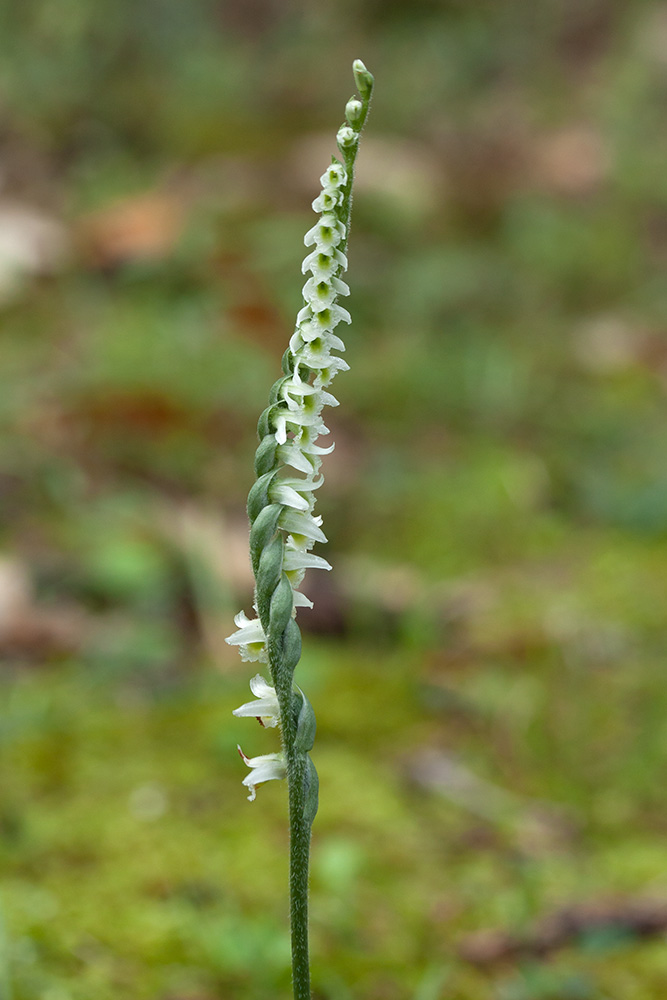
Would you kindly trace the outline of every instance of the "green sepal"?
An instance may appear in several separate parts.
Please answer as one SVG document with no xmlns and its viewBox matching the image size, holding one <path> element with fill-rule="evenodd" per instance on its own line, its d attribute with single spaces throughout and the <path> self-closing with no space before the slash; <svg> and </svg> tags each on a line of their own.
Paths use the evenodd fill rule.
<svg viewBox="0 0 667 1000">
<path fill-rule="evenodd" d="M 282 359 L 282 369 L 286 376 L 290 376 L 293 374 L 295 365 L 294 357 L 290 348 L 288 347 L 284 353 Z"/>
<path fill-rule="evenodd" d="M 256 451 L 254 464 L 255 474 L 259 477 L 275 469 L 277 464 L 277 456 L 276 454 L 278 446 L 274 434 L 270 433 L 263 437 Z"/>
<path fill-rule="evenodd" d="M 311 826 L 318 810 L 319 784 L 319 778 L 314 764 L 309 756 L 307 756 L 306 770 L 304 777 L 304 811 L 303 816 L 308 825 Z"/>
<path fill-rule="evenodd" d="M 272 433 L 269 420 L 271 408 L 270 406 L 264 409 L 260 415 L 257 426 L 257 435 L 260 441 L 261 441 L 268 435 Z"/>
<path fill-rule="evenodd" d="M 275 433 L 275 427 L 273 424 L 273 417 L 276 412 L 284 408 L 284 405 L 277 405 L 274 399 L 262 412 L 258 420 L 257 431 L 258 438 L 262 441 L 266 436 Z"/>
<path fill-rule="evenodd" d="M 249 493 L 247 503 L 247 512 L 250 521 L 252 525 L 263 508 L 272 503 L 269 497 L 269 489 L 278 471 L 266 473 L 256 480 Z"/>
<path fill-rule="evenodd" d="M 263 627 L 267 631 L 271 598 L 281 576 L 284 550 L 284 538 L 280 535 L 276 535 L 263 549 L 260 556 L 256 577 L 257 608 Z"/>
<path fill-rule="evenodd" d="M 294 602 L 292 587 L 286 574 L 282 573 L 280 580 L 271 597 L 269 612 L 269 630 L 271 635 L 282 635 L 292 617 Z"/>
<path fill-rule="evenodd" d="M 285 383 L 292 377 L 288 374 L 276 380 L 272 386 L 269 393 L 269 404 L 272 406 L 278 403 L 280 390 Z"/>
<path fill-rule="evenodd" d="M 309 701 L 303 692 L 299 688 L 299 693 L 302 699 L 302 703 L 299 711 L 295 741 L 295 749 L 299 752 L 307 753 L 313 748 L 316 732 L 316 720 L 314 711 Z"/>
<path fill-rule="evenodd" d="M 276 533 L 278 520 L 284 508 L 279 504 L 270 504 L 261 510 L 254 521 L 250 533 L 250 552 L 254 575 L 256 577 L 262 552 Z"/>
</svg>

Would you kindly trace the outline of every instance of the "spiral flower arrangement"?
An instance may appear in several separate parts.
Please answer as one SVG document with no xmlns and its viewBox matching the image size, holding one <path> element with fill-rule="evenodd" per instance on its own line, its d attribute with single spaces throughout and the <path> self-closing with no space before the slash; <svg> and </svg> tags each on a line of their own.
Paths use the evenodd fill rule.
<svg viewBox="0 0 667 1000">
<path fill-rule="evenodd" d="M 346 121 L 336 134 L 341 160 L 335 158 L 321 177 L 321 192 L 311 206 L 320 217 L 304 238 L 305 246 L 313 248 L 303 261 L 302 272 L 308 276 L 303 288 L 304 305 L 297 315 L 296 328 L 282 359 L 283 376 L 274 383 L 258 425 L 259 444 L 255 458 L 256 480 L 248 496 L 251 559 L 255 578 L 255 618 L 249 620 L 242 611 L 235 619 L 237 631 L 225 641 L 240 648 L 242 659 L 267 663 L 272 683 L 258 673 L 249 683 L 255 699 L 235 710 L 236 717 L 256 717 L 264 727 L 280 727 L 283 751 L 249 758 L 239 751 L 250 770 L 243 781 L 253 802 L 258 784 L 286 777 L 288 785 L 290 836 L 290 881 L 293 983 L 295 1000 L 310 999 L 308 944 L 308 873 L 311 827 L 318 807 L 318 776 L 310 755 L 314 742 L 316 725 L 314 711 L 304 693 L 292 681 L 301 652 L 301 633 L 295 619 L 297 608 L 313 604 L 300 590 L 307 568 L 332 569 L 326 560 L 310 551 L 316 542 L 326 542 L 321 517 L 314 515 L 315 491 L 323 484 L 322 457 L 334 449 L 316 443 L 329 432 L 322 419 L 323 407 L 339 405 L 327 388 L 337 374 L 350 366 L 339 356 L 346 346 L 334 331 L 352 318 L 338 300 L 350 293 L 341 276 L 347 269 L 346 247 L 348 239 L 355 160 L 373 89 L 373 78 L 360 59 L 353 62 L 353 70 L 358 93 L 345 106 Z"/>
</svg>

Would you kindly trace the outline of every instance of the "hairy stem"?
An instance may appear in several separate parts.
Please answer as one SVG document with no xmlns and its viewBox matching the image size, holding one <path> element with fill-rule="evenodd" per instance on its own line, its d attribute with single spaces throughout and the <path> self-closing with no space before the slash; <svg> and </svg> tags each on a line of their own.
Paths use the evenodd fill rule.
<svg viewBox="0 0 667 1000">
<path fill-rule="evenodd" d="M 311 826 L 304 814 L 305 794 L 306 759 L 303 754 L 294 753 L 287 756 L 290 838 L 290 857 L 289 876 L 293 990 L 295 1000 L 310 1000 L 310 978 L 308 932 L 308 887 Z"/>
</svg>

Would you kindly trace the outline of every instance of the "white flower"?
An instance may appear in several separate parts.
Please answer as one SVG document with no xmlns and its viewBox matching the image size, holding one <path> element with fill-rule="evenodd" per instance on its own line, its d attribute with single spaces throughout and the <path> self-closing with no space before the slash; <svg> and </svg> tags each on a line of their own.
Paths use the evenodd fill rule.
<svg viewBox="0 0 667 1000">
<path fill-rule="evenodd" d="M 348 147 L 359 141 L 359 134 L 354 129 L 346 125 L 340 128 L 337 134 L 337 142 L 340 148 Z"/>
<path fill-rule="evenodd" d="M 276 428 L 275 439 L 279 445 L 286 445 L 288 425 L 295 433 L 303 426 L 317 427 L 317 435 L 329 432 L 321 420 L 320 413 L 324 403 L 319 400 L 319 396 L 305 397 L 300 406 L 279 411 L 274 418 Z M 310 400 L 315 400 L 311 405 Z"/>
<path fill-rule="evenodd" d="M 309 364 L 303 351 L 306 346 L 314 352 L 314 356 L 321 356 L 328 362 L 328 353 L 332 350 L 346 351 L 345 344 L 338 336 L 329 331 L 314 331 L 306 326 L 306 336 L 303 335 L 303 330 L 300 326 L 290 338 L 290 349 L 294 357 L 300 361 Z M 316 363 L 313 367 L 320 367 Z"/>
<path fill-rule="evenodd" d="M 335 249 L 326 253 L 318 249 L 316 249 L 303 260 L 302 267 L 302 274 L 310 271 L 317 280 L 327 279 L 336 273 L 339 268 L 344 271 L 347 270 L 348 263 L 347 259 L 341 251 Z"/>
<path fill-rule="evenodd" d="M 343 165 L 336 161 L 329 166 L 325 172 L 320 178 L 320 182 L 323 188 L 343 187 L 347 180 L 347 174 Z"/>
<path fill-rule="evenodd" d="M 352 322 L 350 312 L 335 303 L 316 312 L 311 309 L 310 305 L 305 306 L 297 316 L 297 320 L 299 332 L 304 341 L 309 342 L 326 332 L 330 332 L 342 321 L 348 324 Z"/>
<path fill-rule="evenodd" d="M 342 193 L 334 189 L 325 189 L 320 194 L 312 203 L 312 209 L 317 213 L 332 212 L 341 201 L 343 196 Z"/>
<path fill-rule="evenodd" d="M 296 369 L 291 378 L 285 381 L 281 387 L 280 394 L 290 410 L 297 410 L 303 403 L 304 397 L 309 396 L 316 395 L 317 391 L 314 387 L 302 380 Z M 301 399 L 301 404 L 294 399 L 295 396 Z"/>
<path fill-rule="evenodd" d="M 251 758 L 247 758 L 239 746 L 237 746 L 238 752 L 251 771 L 241 782 L 248 787 L 250 791 L 248 801 L 254 801 L 256 797 L 256 787 L 266 781 L 285 778 L 287 773 L 283 755 L 279 753 L 266 754 Z"/>
<path fill-rule="evenodd" d="M 337 406 L 338 402 L 335 397 L 322 389 L 301 382 L 301 388 L 298 383 L 293 382 L 285 388 L 285 400 L 287 407 L 277 411 L 273 417 L 275 428 L 275 439 L 279 446 L 287 445 L 287 436 L 288 430 L 296 434 L 305 426 L 316 429 L 315 437 L 329 432 L 321 420 L 321 411 L 325 405 Z M 298 394 L 302 395 L 299 403 L 293 396 Z"/>
<path fill-rule="evenodd" d="M 234 710 L 232 714 L 237 717 L 255 717 L 263 727 L 272 728 L 278 725 L 280 718 L 279 705 L 275 689 L 258 673 L 250 680 L 249 684 L 251 691 L 255 697 L 254 702 L 246 703 Z"/>
<path fill-rule="evenodd" d="M 304 238 L 304 245 L 309 246 L 315 244 L 318 250 L 324 251 L 337 246 L 344 238 L 346 233 L 346 229 L 344 224 L 338 220 L 334 214 L 324 214 L 312 228 L 307 233 Z"/>
<path fill-rule="evenodd" d="M 318 280 L 312 276 L 304 285 L 302 294 L 306 302 L 314 312 L 321 311 L 334 303 L 337 295 L 349 295 L 350 289 L 345 283 L 332 275 L 332 278 Z"/>
<path fill-rule="evenodd" d="M 235 616 L 234 621 L 239 630 L 224 640 L 229 644 L 239 646 L 242 660 L 249 661 L 260 661 L 267 662 L 266 637 L 260 621 L 257 619 L 249 620 L 243 611 Z"/>
</svg>

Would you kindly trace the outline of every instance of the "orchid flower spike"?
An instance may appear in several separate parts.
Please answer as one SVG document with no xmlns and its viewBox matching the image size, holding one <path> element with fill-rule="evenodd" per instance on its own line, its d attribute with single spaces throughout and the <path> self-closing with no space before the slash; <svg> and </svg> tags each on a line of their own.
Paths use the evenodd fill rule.
<svg viewBox="0 0 667 1000">
<path fill-rule="evenodd" d="M 307 570 L 331 570 L 329 562 L 311 551 L 316 544 L 327 542 L 320 516 L 315 513 L 316 493 L 323 483 L 322 460 L 335 446 L 319 441 L 330 433 L 322 415 L 326 407 L 338 407 L 338 400 L 327 390 L 336 375 L 349 367 L 340 355 L 346 350 L 340 331 L 351 322 L 351 314 L 341 303 L 351 292 L 345 280 L 355 162 L 373 88 L 373 77 L 360 60 L 354 60 L 353 71 L 358 93 L 345 105 L 345 121 L 337 131 L 338 157 L 334 157 L 320 178 L 321 189 L 311 205 L 318 218 L 303 238 L 308 251 L 301 267 L 305 282 L 293 332 L 282 360 L 283 374 L 274 384 L 258 424 L 259 445 L 255 457 L 256 482 L 250 490 L 247 507 L 250 523 L 250 552 L 255 581 L 254 605 L 257 617 L 250 620 L 242 611 L 234 618 L 237 629 L 225 642 L 239 647 L 242 659 L 267 663 L 272 683 L 257 673 L 249 683 L 254 699 L 234 710 L 234 716 L 256 718 L 266 728 L 280 727 L 283 751 L 249 758 L 238 749 L 250 772 L 243 780 L 253 802 L 258 784 L 286 776 L 289 788 L 290 874 L 293 985 L 295 998 L 305 1000 L 311 996 L 308 957 L 308 864 L 311 828 L 318 806 L 318 776 L 310 755 L 316 734 L 315 714 L 306 696 L 292 681 L 301 652 L 301 633 L 296 621 L 297 610 L 313 604 L 300 590 Z"/>
</svg>

